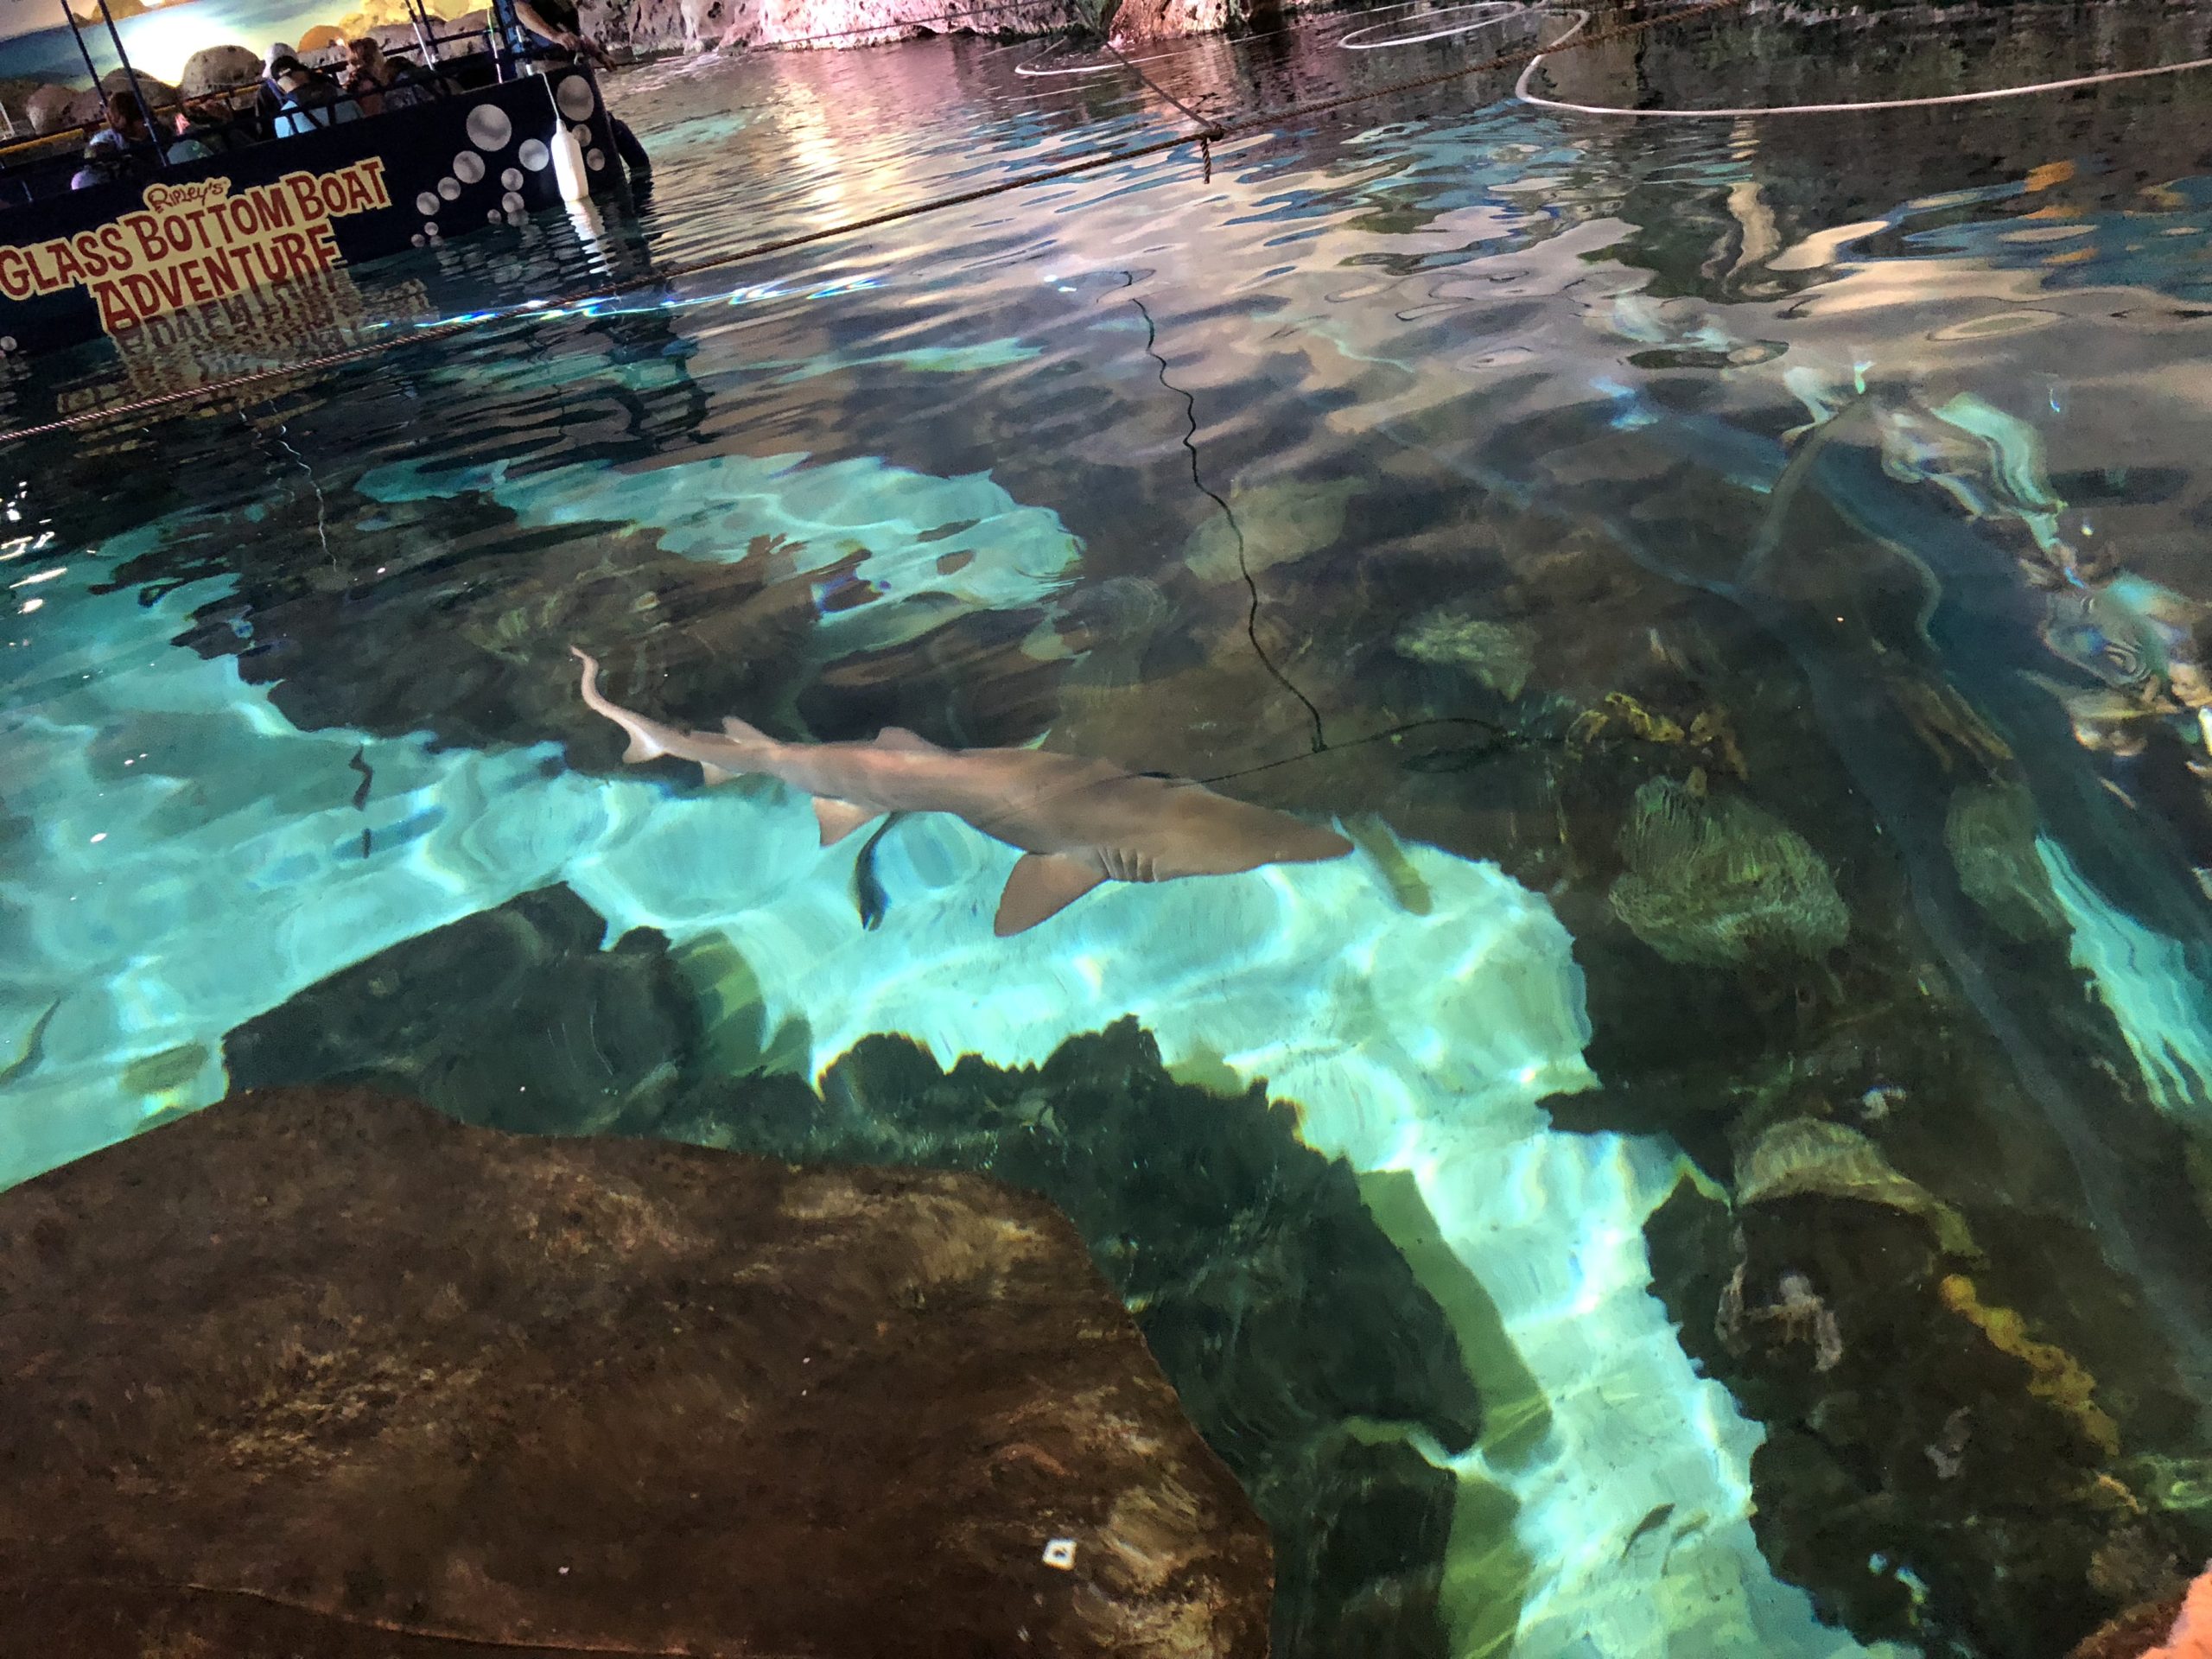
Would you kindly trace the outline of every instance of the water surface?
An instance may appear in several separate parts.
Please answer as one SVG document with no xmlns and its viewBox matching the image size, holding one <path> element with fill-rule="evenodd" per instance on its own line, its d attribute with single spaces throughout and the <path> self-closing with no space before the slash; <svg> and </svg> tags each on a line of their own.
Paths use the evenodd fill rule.
<svg viewBox="0 0 2212 1659">
<path fill-rule="evenodd" d="M 16 448 L 10 514 L 0 1176 L 16 1180 L 241 1086 L 347 1076 L 513 1129 L 665 1135 L 808 1160 L 955 1163 L 1039 1187 L 1073 1214 L 1198 1421 L 1274 1529 L 1284 1654 L 2052 1655 L 2202 1561 L 2212 1341 L 2202 1142 L 2212 1090 L 2205 663 L 2208 392 L 2201 77 L 1866 115 L 1678 121 L 1542 111 L 1513 99 L 1519 63 L 1439 77 L 1565 35 L 1569 16 L 1398 7 L 1110 58 L 1083 42 L 950 41 L 636 70 L 612 90 L 659 161 L 643 202 L 493 232 L 358 273 L 331 338 L 393 342 L 364 362 Z M 938 813 L 823 845 L 806 802 L 776 783 L 620 764 L 620 734 L 580 704 L 571 643 L 605 663 L 608 695 L 664 721 L 834 742 L 900 727 L 950 748 L 1043 745 L 1343 827 L 1349 857 L 1096 893 L 1012 938 L 991 925 L 1016 849 Z M 1561 101 L 1657 111 L 1946 94 L 2204 56 L 2204 14 L 2015 7 L 1811 22 L 1726 10 L 1550 58 L 1529 86 Z M 1194 115 L 1229 133 L 733 264 L 728 256 L 1193 130 Z M 24 420 L 154 372 L 101 352 L 16 376 Z"/>
</svg>

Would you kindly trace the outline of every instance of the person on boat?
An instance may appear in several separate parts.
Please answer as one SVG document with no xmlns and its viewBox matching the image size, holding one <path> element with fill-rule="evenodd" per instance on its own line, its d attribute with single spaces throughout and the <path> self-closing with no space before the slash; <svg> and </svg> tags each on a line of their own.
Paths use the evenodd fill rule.
<svg viewBox="0 0 2212 1659">
<path fill-rule="evenodd" d="M 429 77 L 408 59 L 387 56 L 375 38 L 365 37 L 347 42 L 345 91 L 358 102 L 364 113 L 372 116 L 429 101 L 435 95 Z"/>
<path fill-rule="evenodd" d="M 176 138 L 167 151 L 171 162 L 197 160 L 240 149 L 253 142 L 254 135 L 242 130 L 234 119 L 226 100 L 219 96 L 180 105 L 175 117 Z"/>
<path fill-rule="evenodd" d="M 288 43 L 277 42 L 271 45 L 265 60 L 264 74 L 257 89 L 254 114 L 262 132 L 272 134 L 275 119 L 286 95 L 276 79 L 276 67 L 280 61 L 296 60 L 293 48 Z"/>
<path fill-rule="evenodd" d="M 119 90 L 109 95 L 106 101 L 107 125 L 90 139 L 81 157 L 82 164 L 70 182 L 73 191 L 107 182 L 127 182 L 144 178 L 149 174 L 149 154 L 152 146 L 152 133 L 138 99 L 130 91 Z"/>
<path fill-rule="evenodd" d="M 284 95 L 271 124 L 276 137 L 296 137 L 315 130 L 361 118 L 361 106 L 332 80 L 308 68 L 296 57 L 280 58 L 271 64 L 272 76 Z"/>
<path fill-rule="evenodd" d="M 545 66 L 577 65 L 589 70 L 592 64 L 612 69 L 614 60 L 601 44 L 582 34 L 577 0 L 494 0 L 493 12 L 516 54 Z M 627 124 L 608 112 L 616 148 L 626 168 L 635 176 L 651 173 L 651 157 Z"/>
<path fill-rule="evenodd" d="M 102 143 L 98 140 L 106 135 L 101 134 L 86 146 L 80 158 L 80 166 L 71 178 L 70 188 L 73 192 L 111 183 L 132 183 L 143 181 L 148 171 L 142 161 L 124 146 Z"/>
<path fill-rule="evenodd" d="M 107 129 L 94 138 L 93 143 L 106 142 L 128 145 L 150 145 L 152 134 L 145 112 L 136 94 L 127 90 L 118 90 L 110 94 L 106 100 Z"/>
</svg>

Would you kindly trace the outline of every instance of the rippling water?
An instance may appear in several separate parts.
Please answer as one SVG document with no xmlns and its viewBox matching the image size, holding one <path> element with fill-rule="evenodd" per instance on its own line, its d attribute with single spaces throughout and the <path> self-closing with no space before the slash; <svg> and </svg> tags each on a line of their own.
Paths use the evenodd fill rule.
<svg viewBox="0 0 2212 1659">
<path fill-rule="evenodd" d="M 1528 52 L 1574 27 L 1571 14 L 1399 7 L 1110 56 L 1081 42 L 947 41 L 633 70 L 610 90 L 658 160 L 644 200 L 478 236 L 357 273 L 338 338 L 392 342 L 369 359 L 13 451 L 0 975 L 0 1179 L 18 1180 L 239 1086 L 360 1076 L 509 1128 L 667 1135 L 800 1158 L 959 1163 L 1042 1186 L 1076 1217 L 1197 1418 L 1274 1531 L 1283 1654 L 2058 1656 L 2107 1617 L 2172 1593 L 2212 1548 L 2203 1412 L 2212 1395 L 2212 1003 L 2208 343 L 2203 75 L 1872 114 L 1675 120 L 1534 109 L 1512 96 Z M 947 748 L 1041 747 L 1342 827 L 1350 855 L 1092 893 L 1011 938 L 992 926 L 1017 850 L 948 812 L 909 811 L 827 846 L 792 790 L 620 761 L 621 734 L 579 702 L 571 644 L 603 662 L 607 695 L 660 721 L 833 743 L 901 727 Z M 2207 56 L 2206 13 L 2019 7 L 1806 21 L 1726 10 L 1548 58 L 1525 86 L 1558 102 L 1644 111 L 1941 96 Z M 1220 136 L 733 263 L 730 255 L 1200 129 Z M 89 354 L 10 384 L 22 422 L 153 372 Z M 1043 1111 L 1075 1066 L 1103 1104 Z M 1319 1154 L 1357 1181 L 1275 1176 Z M 1230 1108 L 1255 1084 L 1295 1116 Z"/>
</svg>

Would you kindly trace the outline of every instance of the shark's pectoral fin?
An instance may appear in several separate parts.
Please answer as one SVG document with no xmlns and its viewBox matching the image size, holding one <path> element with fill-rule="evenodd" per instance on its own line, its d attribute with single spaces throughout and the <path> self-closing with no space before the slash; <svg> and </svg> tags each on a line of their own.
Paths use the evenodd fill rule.
<svg viewBox="0 0 2212 1659">
<path fill-rule="evenodd" d="M 710 786 L 721 785 L 731 780 L 736 774 L 726 769 L 703 762 L 700 762 L 702 785 Z"/>
<path fill-rule="evenodd" d="M 916 753 L 945 753 L 941 747 L 910 730 L 894 726 L 881 728 L 875 741 L 881 747 Z"/>
<path fill-rule="evenodd" d="M 1096 865 L 1080 863 L 1059 855 L 1027 854 L 1016 862 L 1006 883 L 995 920 L 995 933 L 1001 938 L 1021 932 L 1051 917 L 1107 879 Z"/>
<path fill-rule="evenodd" d="M 642 733 L 633 729 L 621 758 L 626 764 L 637 765 L 659 757 L 668 753 L 664 747 Z"/>
<path fill-rule="evenodd" d="M 820 830 L 821 844 L 826 847 L 841 840 L 864 824 L 880 816 L 881 810 L 825 798 L 814 798 L 812 804 Z"/>
</svg>

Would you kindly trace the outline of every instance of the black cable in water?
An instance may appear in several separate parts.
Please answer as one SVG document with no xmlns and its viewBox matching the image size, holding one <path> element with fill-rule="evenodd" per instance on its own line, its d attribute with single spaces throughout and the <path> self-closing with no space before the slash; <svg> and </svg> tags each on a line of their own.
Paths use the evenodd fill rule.
<svg viewBox="0 0 2212 1659">
<path fill-rule="evenodd" d="M 1249 568 L 1245 537 L 1229 502 L 1204 482 L 1196 442 L 1198 427 L 1194 396 L 1168 381 L 1168 364 L 1157 350 L 1157 326 L 1143 302 L 1132 296 L 1130 302 L 1144 321 L 1147 330 L 1146 353 L 1157 365 L 1160 385 L 1185 402 L 1187 428 L 1182 442 L 1189 456 L 1193 485 L 1219 507 L 1235 538 L 1239 571 L 1247 588 L 1249 599 L 1245 629 L 1253 651 L 1270 676 L 1305 709 L 1313 726 L 1312 752 L 1319 753 L 1328 748 L 1322 715 L 1318 709 L 1271 658 L 1259 639 L 1256 626 L 1262 601 L 1256 582 Z M 1125 280 L 1133 287 L 1135 275 L 1125 272 Z"/>
</svg>

